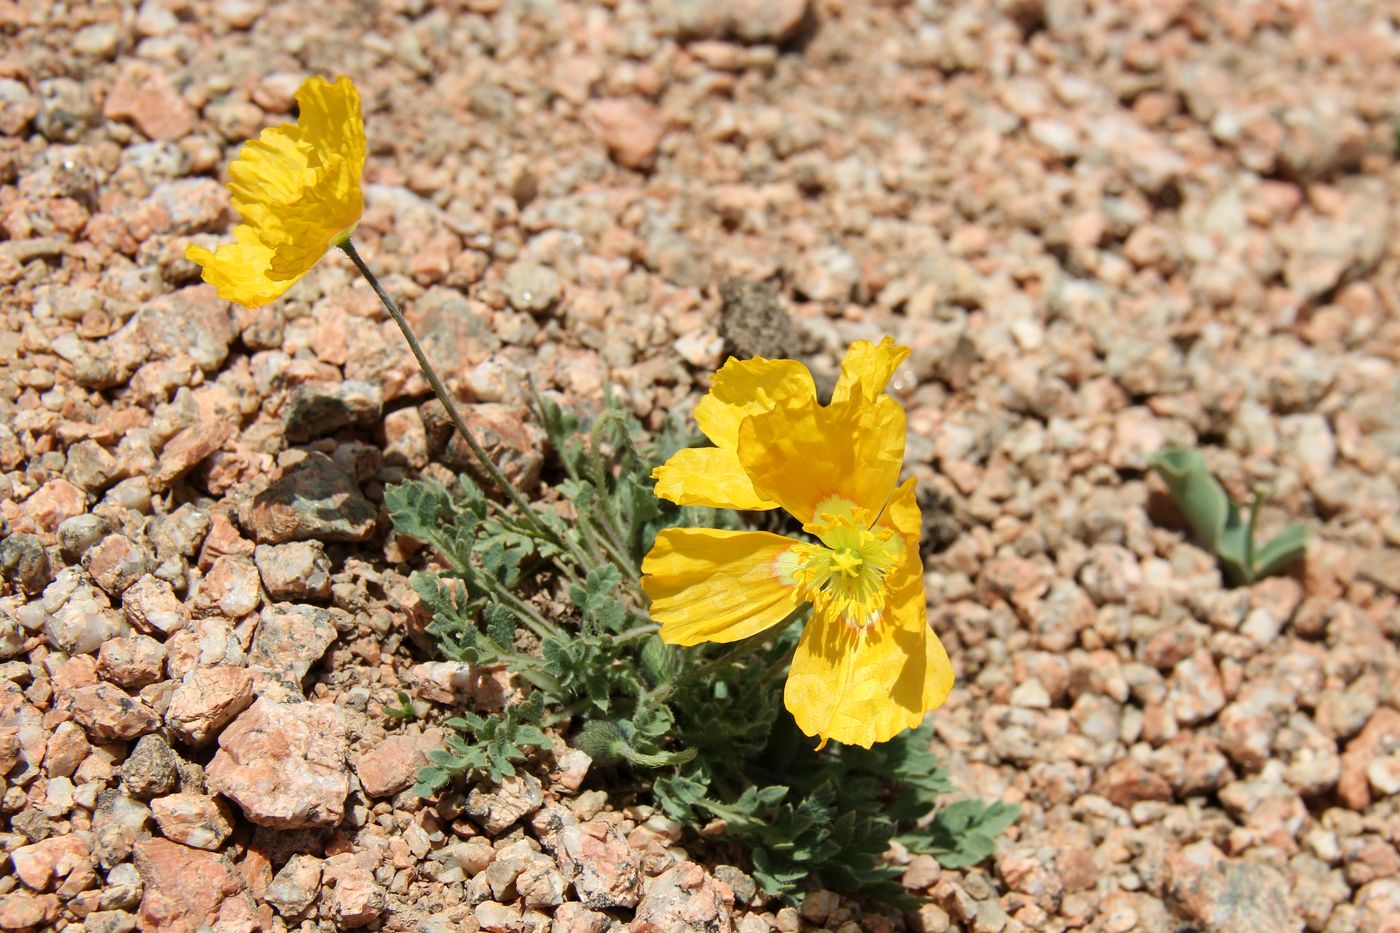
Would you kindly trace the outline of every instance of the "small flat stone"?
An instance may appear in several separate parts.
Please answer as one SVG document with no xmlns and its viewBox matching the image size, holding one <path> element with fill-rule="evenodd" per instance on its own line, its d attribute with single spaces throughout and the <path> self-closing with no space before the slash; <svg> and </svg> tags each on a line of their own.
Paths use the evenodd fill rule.
<svg viewBox="0 0 1400 933">
<path fill-rule="evenodd" d="M 259 574 L 253 560 L 243 554 L 223 554 L 215 559 L 188 602 L 192 615 L 196 617 L 220 616 L 232 620 L 237 620 L 256 610 L 261 598 Z"/>
<path fill-rule="evenodd" d="M 190 618 L 188 608 L 175 594 L 171 584 L 150 574 L 146 574 L 136 581 L 122 593 L 122 606 L 127 619 L 138 630 L 154 635 L 165 637 L 183 628 Z"/>
<path fill-rule="evenodd" d="M 32 527 L 16 529 L 41 532 L 46 530 L 50 533 L 66 520 L 81 514 L 85 511 L 87 497 L 85 492 L 64 478 L 58 477 L 48 481 L 25 500 L 24 516 Z"/>
<path fill-rule="evenodd" d="M 147 572 L 151 557 L 142 547 L 123 534 L 111 534 L 86 551 L 81 562 L 96 584 L 111 596 L 115 598 Z"/>
<path fill-rule="evenodd" d="M 561 295 L 561 288 L 558 276 L 551 268 L 532 263 L 516 263 L 507 270 L 504 282 L 507 299 L 516 310 L 537 314 L 545 313 L 557 303 Z"/>
<path fill-rule="evenodd" d="M 159 724 L 159 719 L 153 711 L 142 702 L 133 698 L 116 686 L 105 683 L 96 683 L 61 691 L 57 705 L 71 715 L 87 732 L 91 739 L 129 741 L 154 730 Z"/>
<path fill-rule="evenodd" d="M 36 891 L 46 891 L 56 879 L 68 877 L 73 871 L 86 868 L 90 871 L 91 854 L 88 846 L 78 834 L 65 834 L 54 836 L 33 844 L 17 848 L 11 855 L 11 860 L 16 876 L 29 888 Z"/>
<path fill-rule="evenodd" d="M 188 743 L 197 747 L 206 743 L 216 735 L 218 731 L 252 703 L 253 674 L 243 668 L 234 666 L 214 666 L 201 668 L 191 671 L 173 693 L 166 715 L 166 720 L 173 733 Z"/>
<path fill-rule="evenodd" d="M 375 880 L 371 865 L 378 863 L 371 854 L 369 866 L 365 859 L 354 853 L 340 853 L 325 860 L 322 866 L 323 880 L 331 895 L 327 907 L 332 917 L 344 928 L 354 928 L 366 925 L 376 920 L 388 906 L 384 891 Z"/>
<path fill-rule="evenodd" d="M 99 793 L 93 817 L 93 851 L 104 868 L 110 869 L 128 859 L 136 841 L 149 835 L 148 824 L 150 812 L 146 804 L 116 788 L 109 788 Z"/>
<path fill-rule="evenodd" d="M 59 776 L 70 777 L 88 754 L 91 747 L 81 726 L 71 720 L 59 724 L 49 737 L 45 751 L 44 766 L 46 773 L 51 777 Z"/>
<path fill-rule="evenodd" d="M 556 855 L 560 868 L 573 885 L 577 897 L 586 907 L 603 910 L 619 907 L 632 908 L 639 903 L 641 891 L 641 866 L 639 857 L 613 828 L 602 821 L 565 825 L 560 832 Z"/>
<path fill-rule="evenodd" d="M 320 541 L 303 541 L 277 545 L 259 544 L 254 551 L 254 559 L 264 587 L 272 598 L 281 600 L 322 599 L 329 596 L 331 587 L 331 562 Z"/>
<path fill-rule="evenodd" d="M 249 650 L 248 666 L 285 674 L 298 684 L 336 639 L 337 631 L 329 611 L 317 606 L 277 604 L 265 608 L 262 613 Z"/>
<path fill-rule="evenodd" d="M 1189 918 L 1209 933 L 1250 930 L 1300 931 L 1304 925 L 1291 908 L 1286 884 L 1282 875 L 1270 866 L 1251 862 L 1228 860 L 1209 841 L 1201 841 L 1168 855 L 1166 868 L 1169 876 L 1167 897 Z"/>
<path fill-rule="evenodd" d="M 222 855 L 185 846 L 163 839 L 151 838 L 135 843 L 134 862 L 144 885 L 139 914 L 141 928 L 147 930 L 256 929 L 260 926 L 256 906 L 243 878 L 228 858 Z"/>
<path fill-rule="evenodd" d="M 479 787 L 472 790 L 465 803 L 466 812 L 490 834 L 497 835 L 540 807 L 543 802 L 542 784 L 530 774 L 518 774 L 502 781 L 499 787 L 489 791 Z"/>
<path fill-rule="evenodd" d="M 279 870 L 266 891 L 265 898 L 281 916 L 289 918 L 297 916 L 307 909 L 320 893 L 323 861 L 309 854 L 294 854 Z"/>
<path fill-rule="evenodd" d="M 162 835 L 174 842 L 195 848 L 213 851 L 218 849 L 232 832 L 233 826 L 227 807 L 216 798 L 194 793 L 178 793 L 154 799 L 151 803 L 151 810 Z"/>
<path fill-rule="evenodd" d="M 147 63 L 130 60 L 106 98 L 103 114 L 107 119 L 120 120 L 129 119 L 151 140 L 178 140 L 190 134 L 194 124 L 194 112 L 174 88 L 165 72 Z"/>
<path fill-rule="evenodd" d="M 734 894 L 728 885 L 708 874 L 702 866 L 692 862 L 683 862 L 647 881 L 644 895 L 637 907 L 635 919 L 630 928 L 633 933 L 687 933 L 694 930 L 728 929 L 731 925 Z"/>
<path fill-rule="evenodd" d="M 414 731 L 386 737 L 370 750 L 358 756 L 354 763 L 355 770 L 366 795 L 374 798 L 391 796 L 409 787 L 414 781 L 418 770 L 428 764 L 426 752 L 443 747 L 446 737 L 444 730 L 434 728 L 423 732 Z"/>
<path fill-rule="evenodd" d="M 314 382 L 297 385 L 292 391 L 285 413 L 288 440 L 297 443 L 334 433 L 345 427 L 372 425 L 378 421 L 382 412 L 382 393 L 376 384 L 354 380 L 347 380 L 342 382 L 328 383 Z"/>
<path fill-rule="evenodd" d="M 324 454 L 313 452 L 290 467 L 265 490 L 254 497 L 244 525 L 252 529 L 259 542 L 274 544 L 298 540 L 363 541 L 373 534 L 378 511 L 363 495 L 354 481 L 334 460 Z"/>
<path fill-rule="evenodd" d="M 138 690 L 162 679 L 165 657 L 165 649 L 162 643 L 145 635 L 135 635 L 111 639 L 104 643 L 99 651 L 97 671 L 100 677 L 126 690 Z"/>
<path fill-rule="evenodd" d="M 624 167 L 636 169 L 650 167 L 666 129 L 664 117 L 656 107 L 640 99 L 628 98 L 609 98 L 590 102 L 583 108 L 583 123 L 602 140 L 615 160 Z"/>
<path fill-rule="evenodd" d="M 11 930 L 42 929 L 50 929 L 57 918 L 60 906 L 59 898 L 53 894 L 34 894 L 23 890 L 0 897 L 0 929 Z"/>
</svg>

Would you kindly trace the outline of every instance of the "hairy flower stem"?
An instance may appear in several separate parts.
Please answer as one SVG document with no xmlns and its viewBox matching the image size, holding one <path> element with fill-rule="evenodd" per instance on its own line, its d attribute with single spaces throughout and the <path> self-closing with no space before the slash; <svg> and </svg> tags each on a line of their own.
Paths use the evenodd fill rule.
<svg viewBox="0 0 1400 933">
<path fill-rule="evenodd" d="M 481 446 L 462 418 L 454 401 L 426 356 L 415 334 L 395 302 L 387 293 L 358 252 L 351 239 L 347 238 L 339 245 L 374 291 L 389 314 L 401 331 L 436 396 L 446 410 L 455 428 L 467 443 L 477 461 L 490 478 L 506 495 L 537 532 L 562 549 L 574 552 L 579 557 L 572 543 L 549 528 L 539 519 L 534 510 Z"/>
<path fill-rule="evenodd" d="M 614 518 L 615 503 L 605 498 L 599 505 L 596 516 L 599 534 L 599 542 L 617 567 L 634 583 L 640 582 L 641 577 L 636 562 L 627 558 L 623 536 Z M 593 481 L 598 490 L 608 490 L 607 468 L 601 453 L 603 441 L 602 434 L 605 419 L 600 417 L 590 433 L 590 453 L 589 462 L 594 474 Z"/>
<path fill-rule="evenodd" d="M 793 659 L 796 645 L 779 655 L 747 688 L 748 692 L 746 697 L 741 703 L 741 709 L 747 709 L 755 698 L 761 696 L 766 685 L 789 667 Z"/>
<path fill-rule="evenodd" d="M 738 642 L 717 656 L 694 667 L 667 683 L 661 684 L 648 693 L 649 697 L 659 702 L 664 701 L 684 685 L 710 675 L 744 659 L 770 644 L 771 637 L 751 637 Z M 793 613 L 784 621 L 775 626 L 770 635 L 775 634 L 795 619 L 805 615 L 805 611 L 799 610 Z M 780 667 L 792 653 L 788 652 L 784 654 Z M 766 674 L 765 679 L 771 676 L 771 672 Z"/>
</svg>

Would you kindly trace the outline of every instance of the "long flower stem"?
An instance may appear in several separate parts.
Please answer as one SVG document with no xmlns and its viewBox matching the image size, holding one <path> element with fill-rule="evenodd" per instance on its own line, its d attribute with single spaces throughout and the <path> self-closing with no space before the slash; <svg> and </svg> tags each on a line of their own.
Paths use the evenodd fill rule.
<svg viewBox="0 0 1400 933">
<path fill-rule="evenodd" d="M 489 580 L 484 585 L 501 601 L 508 604 L 531 630 L 542 639 L 561 634 L 558 629 L 527 603 L 520 599 L 507 587 L 494 580 Z"/>
<path fill-rule="evenodd" d="M 436 396 L 444 407 L 455 428 L 467 443 L 477 461 L 493 482 L 502 490 L 535 530 L 563 549 L 574 550 L 569 542 L 542 523 L 516 487 L 504 474 L 479 443 L 462 418 L 454 401 L 427 357 L 415 334 L 395 302 L 388 294 L 358 252 L 351 239 L 347 238 L 339 245 L 372 288 L 391 317 L 397 324 Z"/>
</svg>

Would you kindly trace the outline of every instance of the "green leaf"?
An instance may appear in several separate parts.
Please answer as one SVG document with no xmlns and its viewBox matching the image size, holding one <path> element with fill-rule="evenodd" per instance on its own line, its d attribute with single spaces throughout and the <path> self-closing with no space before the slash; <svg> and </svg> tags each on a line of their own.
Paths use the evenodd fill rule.
<svg viewBox="0 0 1400 933">
<path fill-rule="evenodd" d="M 491 604 L 484 608 L 482 615 L 486 626 L 486 635 L 496 644 L 508 649 L 514 644 L 516 625 L 516 617 L 513 612 L 497 604 Z"/>
<path fill-rule="evenodd" d="M 1226 573 L 1227 578 L 1232 585 L 1240 585 L 1252 582 L 1253 576 L 1249 560 L 1249 528 L 1239 521 L 1238 508 L 1234 502 L 1230 502 L 1226 526 L 1219 535 L 1213 546 L 1215 552 Z"/>
<path fill-rule="evenodd" d="M 384 492 L 385 504 L 398 532 L 432 543 L 437 536 L 441 525 L 450 519 L 454 507 L 446 488 L 437 483 L 412 481 L 386 487 Z"/>
<path fill-rule="evenodd" d="M 398 704 L 396 707 L 385 704 L 381 707 L 384 714 L 402 720 L 411 720 L 417 717 L 410 696 L 405 691 L 398 691 L 396 695 Z"/>
<path fill-rule="evenodd" d="M 695 826 L 700 819 L 697 815 L 697 809 L 708 791 L 708 785 L 700 776 L 670 775 L 656 777 L 653 786 L 653 792 L 662 809 L 670 818 Z"/>
<path fill-rule="evenodd" d="M 426 797 L 431 795 L 447 785 L 452 777 L 452 772 L 445 768 L 428 766 L 420 769 L 416 776 L 416 781 L 411 791 L 419 796 Z"/>
<path fill-rule="evenodd" d="M 1296 522 L 1286 528 L 1262 547 L 1255 550 L 1255 565 L 1252 572 L 1256 579 L 1278 571 L 1300 559 L 1305 553 L 1308 533 L 1306 526 Z"/>
<path fill-rule="evenodd" d="M 1209 548 L 1217 549 L 1220 536 L 1233 516 L 1237 521 L 1237 511 L 1219 483 L 1209 471 L 1201 454 L 1195 450 L 1172 448 L 1154 454 L 1147 460 L 1150 467 L 1157 470 L 1167 485 L 1174 501 L 1188 520 L 1195 532 Z"/>
<path fill-rule="evenodd" d="M 437 639 L 441 650 L 451 659 L 474 663 L 478 660 L 476 614 L 473 601 L 469 598 L 466 586 L 459 580 L 445 578 L 437 574 L 416 572 L 409 578 L 410 587 L 420 598 L 434 616 L 426 631 Z"/>
<path fill-rule="evenodd" d="M 1217 480 L 1209 472 L 1199 451 L 1181 449 L 1167 449 L 1149 457 L 1149 465 L 1163 477 L 1174 501 L 1186 517 L 1196 535 L 1215 553 L 1231 585 L 1246 585 L 1289 564 L 1304 554 L 1307 530 L 1301 525 L 1292 525 L 1262 548 L 1256 547 L 1252 539 L 1259 500 L 1256 496 L 1248 521 L 1241 520 L 1240 506 L 1229 498 Z"/>
<path fill-rule="evenodd" d="M 679 675 L 683 664 L 680 650 L 661 641 L 659 637 L 653 635 L 644 640 L 641 650 L 641 665 L 649 683 L 653 685 L 658 685 L 672 681 Z"/>
<path fill-rule="evenodd" d="M 546 747 L 550 741 L 547 735 L 535 725 L 541 712 L 537 693 L 525 702 L 508 707 L 502 713 L 485 716 L 467 712 L 447 720 L 446 725 L 458 731 L 447 738 L 445 748 L 429 751 L 427 756 L 432 772 L 420 771 L 417 784 L 431 793 L 455 776 L 470 773 L 482 773 L 495 783 L 516 773 L 513 762 L 525 759 L 524 747 Z M 470 734 L 473 740 L 469 743 L 463 734 Z"/>
<path fill-rule="evenodd" d="M 996 837 L 1017 819 L 1020 807 L 999 802 L 988 805 L 977 799 L 968 799 L 951 804 L 941 809 L 931 825 L 925 838 L 910 834 L 900 838 L 911 850 L 932 853 L 944 867 L 957 868 L 974 865 L 991 855 L 995 849 Z"/>
</svg>

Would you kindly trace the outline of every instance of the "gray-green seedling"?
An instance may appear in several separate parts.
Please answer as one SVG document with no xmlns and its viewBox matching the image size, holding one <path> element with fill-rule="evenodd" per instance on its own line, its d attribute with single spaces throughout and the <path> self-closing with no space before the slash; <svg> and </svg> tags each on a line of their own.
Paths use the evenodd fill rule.
<svg viewBox="0 0 1400 933">
<path fill-rule="evenodd" d="M 1255 533 L 1262 496 L 1254 494 L 1246 517 L 1242 521 L 1240 505 L 1231 499 L 1209 470 L 1200 451 L 1172 447 L 1152 455 L 1147 463 L 1165 480 L 1174 502 L 1186 517 L 1196 535 L 1215 553 L 1229 581 L 1234 585 L 1248 585 L 1262 577 L 1281 570 L 1304 555 L 1308 530 L 1300 523 L 1291 524 L 1262 546 L 1256 547 Z"/>
</svg>

